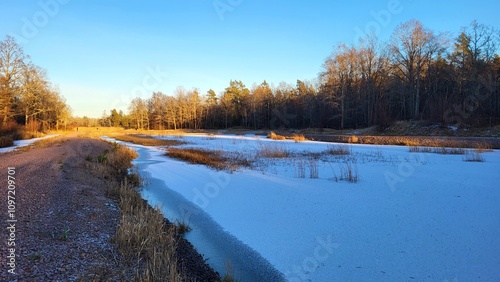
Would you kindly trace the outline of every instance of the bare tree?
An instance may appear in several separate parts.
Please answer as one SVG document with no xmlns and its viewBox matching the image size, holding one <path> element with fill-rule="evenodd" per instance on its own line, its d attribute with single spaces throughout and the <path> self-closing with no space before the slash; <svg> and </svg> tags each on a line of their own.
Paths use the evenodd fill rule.
<svg viewBox="0 0 500 282">
<path fill-rule="evenodd" d="M 15 115 L 13 109 L 14 99 L 19 95 L 20 79 L 25 65 L 29 59 L 29 57 L 25 55 L 23 49 L 17 43 L 13 37 L 7 36 L 4 41 L 0 41 L 0 117 L 4 125 L 9 119 Z"/>
<path fill-rule="evenodd" d="M 393 33 L 389 47 L 394 66 L 402 79 L 407 83 L 409 94 L 409 101 L 408 105 L 410 109 L 410 116 L 413 118 L 419 118 L 420 108 L 420 103 L 421 79 L 425 70 L 425 66 L 429 63 L 433 55 L 438 51 L 439 45 L 433 32 L 426 28 L 418 20 L 410 20 L 410 21 L 400 24 Z"/>
</svg>

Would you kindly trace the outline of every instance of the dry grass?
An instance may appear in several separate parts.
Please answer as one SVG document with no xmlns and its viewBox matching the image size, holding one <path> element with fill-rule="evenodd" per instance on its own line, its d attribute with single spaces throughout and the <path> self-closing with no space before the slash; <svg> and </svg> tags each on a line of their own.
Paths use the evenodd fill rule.
<svg viewBox="0 0 500 282">
<path fill-rule="evenodd" d="M 128 169 L 132 167 L 131 161 L 138 156 L 136 151 L 125 146 L 114 143 L 112 143 L 114 147 L 110 150 L 105 150 L 95 158 L 99 164 L 103 165 L 105 171 L 106 169 L 108 173 L 116 178 L 120 179 L 128 175 Z"/>
<path fill-rule="evenodd" d="M 319 161 L 315 158 L 311 158 L 307 161 L 301 158 L 297 159 L 296 158 L 295 164 L 294 177 L 299 178 L 306 178 L 306 167 L 308 163 L 309 165 L 309 176 L 311 179 L 315 179 L 319 178 Z"/>
<path fill-rule="evenodd" d="M 124 132 L 126 131 L 122 128 L 116 127 L 78 127 L 78 131 L 77 132 L 79 137 L 86 138 L 98 138 L 102 136 L 109 136 Z"/>
<path fill-rule="evenodd" d="M 464 155 L 464 161 L 469 162 L 484 162 L 485 160 L 480 151 L 478 150 L 470 151 L 472 150 L 467 150 Z"/>
<path fill-rule="evenodd" d="M 276 134 L 276 133 L 272 131 L 266 136 L 269 138 L 273 140 L 286 140 L 286 137 L 281 135 Z"/>
<path fill-rule="evenodd" d="M 274 140 L 294 140 L 296 143 L 305 141 L 309 140 L 302 134 L 293 134 L 289 136 L 280 135 L 275 133 L 275 132 L 272 131 L 268 133 L 267 138 Z"/>
<path fill-rule="evenodd" d="M 295 177 L 298 178 L 305 178 L 306 174 L 305 165 L 305 161 L 301 159 L 298 159 L 295 163 Z"/>
<path fill-rule="evenodd" d="M 357 183 L 360 179 L 358 168 L 356 163 L 352 161 L 349 160 L 344 163 L 339 164 L 340 170 L 340 172 L 338 176 L 333 167 L 331 167 L 334 175 L 334 180 L 337 182 L 342 181 L 346 181 L 352 183 Z"/>
<path fill-rule="evenodd" d="M 231 264 L 229 261 L 226 261 L 225 263 L 226 273 L 224 277 L 223 277 L 221 281 L 224 282 L 232 282 L 237 281 L 234 277 L 234 275 Z"/>
<path fill-rule="evenodd" d="M 357 136 L 353 135 L 348 138 L 348 143 L 357 143 L 359 142 L 359 138 Z"/>
<path fill-rule="evenodd" d="M 200 164 L 208 166 L 218 170 L 226 169 L 226 160 L 222 156 L 222 152 L 218 151 L 211 151 L 207 150 L 190 148 L 186 149 L 174 148 L 169 148 L 165 155 L 174 158 L 194 164 Z"/>
<path fill-rule="evenodd" d="M 464 155 L 467 151 L 466 149 L 462 148 L 451 148 L 441 147 L 435 148 L 437 147 L 425 147 L 413 146 L 408 150 L 413 153 L 433 153 L 447 155 Z"/>
<path fill-rule="evenodd" d="M 121 141 L 148 146 L 175 146 L 184 144 L 187 143 L 182 141 L 176 140 L 166 140 L 153 138 L 152 136 L 143 135 L 129 134 L 120 134 L 122 135 L 117 135 L 111 136 L 114 138 Z"/>
<path fill-rule="evenodd" d="M 345 145 L 328 145 L 327 150 L 326 149 L 325 153 L 331 155 L 337 155 L 335 156 L 342 155 L 350 155 L 352 151 L 351 148 Z"/>
<path fill-rule="evenodd" d="M 108 195 L 114 195 L 118 200 L 118 205 L 122 213 L 122 217 L 113 240 L 118 247 L 120 253 L 130 265 L 136 269 L 136 281 L 177 281 L 181 281 L 181 274 L 177 266 L 176 251 L 177 244 L 175 226 L 168 226 L 160 210 L 151 208 L 144 201 L 128 180 L 127 171 L 132 166 L 130 162 L 133 158 L 137 157 L 137 153 L 133 150 L 121 145 L 114 144 L 111 150 L 104 151 L 101 155 L 106 156 L 98 168 L 103 174 L 107 173 L 112 177 L 124 179 L 120 185 L 112 184 L 108 188 Z"/>
<path fill-rule="evenodd" d="M 181 281 L 181 276 L 177 268 L 177 262 L 175 253 L 177 245 L 173 226 L 167 227 L 163 216 L 160 210 L 151 208 L 144 203 L 137 192 L 123 183 L 120 189 L 120 201 L 119 205 L 122 212 L 122 218 L 118 226 L 117 232 L 113 240 L 117 245 L 120 252 L 130 263 L 135 263 L 139 269 L 145 260 L 145 268 L 143 273 L 138 273 L 139 281 L 164 281 L 166 277 L 170 281 Z"/>
<path fill-rule="evenodd" d="M 311 179 L 315 179 L 319 178 L 319 171 L 318 160 L 314 158 L 310 158 L 309 161 L 310 173 L 310 177 Z"/>
<path fill-rule="evenodd" d="M 482 149 L 487 150 L 494 148 L 500 148 L 500 142 L 472 139 L 474 138 L 457 138 L 435 137 L 398 136 L 369 136 L 325 135 L 327 136 L 319 135 L 311 135 L 316 140 L 321 141 L 343 143 L 357 143 L 362 144 L 385 145 L 413 146 L 428 147 L 466 148 Z"/>
<path fill-rule="evenodd" d="M 290 157 L 291 153 L 286 148 L 284 145 L 272 144 L 259 144 L 259 148 L 257 152 L 257 157 L 264 158 L 286 158 Z"/>
<path fill-rule="evenodd" d="M 174 158 L 194 164 L 199 164 L 208 166 L 217 170 L 228 170 L 233 171 L 238 169 L 241 167 L 250 167 L 251 165 L 249 161 L 244 159 L 237 156 L 234 156 L 231 158 L 224 156 L 222 151 L 217 151 L 200 149 L 190 148 L 169 148 L 165 155 Z"/>
<path fill-rule="evenodd" d="M 291 139 L 295 141 L 296 143 L 306 141 L 308 140 L 304 135 L 300 134 L 293 134 L 291 137 Z"/>
</svg>

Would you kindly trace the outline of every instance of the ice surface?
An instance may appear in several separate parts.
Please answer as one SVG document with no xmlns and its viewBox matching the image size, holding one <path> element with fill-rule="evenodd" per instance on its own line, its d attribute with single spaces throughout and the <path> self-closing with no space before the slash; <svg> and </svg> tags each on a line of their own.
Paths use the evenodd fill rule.
<svg viewBox="0 0 500 282">
<path fill-rule="evenodd" d="M 156 204 L 162 202 L 168 216 L 190 222 L 196 230 L 199 225 L 203 230 L 187 237 L 202 242 L 207 239 L 207 251 L 201 251 L 216 266 L 224 263 L 210 257 L 210 244 L 222 245 L 222 249 L 232 248 L 230 244 L 224 245 L 225 240 L 243 244 L 267 261 L 290 281 L 496 281 L 500 275 L 500 151 L 484 153 L 485 162 L 479 163 L 465 162 L 460 155 L 410 153 L 408 147 L 361 145 L 349 145 L 353 153 L 348 157 L 322 156 L 318 160 L 319 179 L 309 179 L 309 164 L 306 160 L 306 178 L 298 178 L 296 174 L 297 163 L 301 158 L 308 160 L 307 154 L 323 152 L 332 144 L 317 142 L 272 141 L 261 136 L 186 136 L 180 137 L 189 144 L 182 146 L 211 149 L 255 159 L 256 167 L 233 172 L 218 172 L 201 165 L 192 165 L 165 157 L 161 149 L 142 147 L 141 161 L 148 163 L 143 168 L 156 183 L 152 189 L 144 188 L 144 197 Z M 289 159 L 257 159 L 256 154 L 264 146 L 277 146 L 295 154 Z M 361 176 L 358 184 L 334 180 L 349 157 Z M 196 214 L 201 214 L 200 223 L 194 219 Z M 210 222 L 208 227 L 202 226 L 205 221 Z M 224 239 L 214 241 L 210 236 Z M 160 137 L 169 139 L 178 137 Z"/>
</svg>

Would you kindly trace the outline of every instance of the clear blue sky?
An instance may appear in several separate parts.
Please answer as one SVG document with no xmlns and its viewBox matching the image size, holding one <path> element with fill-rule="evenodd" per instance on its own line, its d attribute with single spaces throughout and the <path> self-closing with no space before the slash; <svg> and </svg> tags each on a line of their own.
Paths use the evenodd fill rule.
<svg viewBox="0 0 500 282">
<path fill-rule="evenodd" d="M 294 85 L 297 79 L 310 80 L 316 79 L 324 60 L 339 42 L 354 43 L 360 31 L 374 26 L 382 41 L 388 40 L 393 30 L 400 23 L 415 18 L 434 31 L 455 33 L 473 20 L 499 28 L 500 0 L 473 1 L 379 0 L 348 1 L 234 0 L 162 0 L 140 1 L 56 0 L 22 1 L 0 0 L 0 36 L 3 40 L 6 34 L 13 35 L 31 57 L 33 62 L 47 70 L 50 81 L 57 85 L 76 116 L 98 117 L 114 108 L 125 110 L 129 101 L 136 96 L 147 98 L 155 90 L 171 95 L 179 85 L 189 89 L 197 86 L 203 95 L 211 88 L 220 94 L 232 79 L 241 80 L 249 87 L 264 80 L 276 85 L 283 81 Z M 378 20 L 374 14 L 383 15 Z"/>
</svg>

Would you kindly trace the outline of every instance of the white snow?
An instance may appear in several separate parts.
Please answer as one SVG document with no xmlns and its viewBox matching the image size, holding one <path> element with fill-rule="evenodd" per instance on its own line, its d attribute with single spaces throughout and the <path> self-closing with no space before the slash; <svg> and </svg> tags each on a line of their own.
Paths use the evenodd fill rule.
<svg viewBox="0 0 500 282">
<path fill-rule="evenodd" d="M 50 134 L 43 137 L 38 138 L 34 138 L 25 140 L 18 140 L 14 141 L 14 146 L 7 147 L 3 148 L 0 148 L 0 153 L 3 153 L 13 151 L 20 147 L 28 146 L 37 141 L 48 138 L 59 136 L 59 134 Z"/>
<path fill-rule="evenodd" d="M 266 260 L 289 281 L 494 281 L 500 278 L 500 151 L 484 153 L 485 163 L 464 162 L 463 156 L 425 153 L 410 153 L 408 147 L 359 145 L 349 145 L 352 155 L 344 157 L 322 155 L 317 162 L 319 178 L 309 179 L 310 159 L 306 154 L 324 152 L 332 143 L 313 142 L 273 141 L 261 136 L 188 136 L 160 138 L 179 138 L 189 143 L 182 147 L 193 147 L 224 151 L 229 154 L 255 158 L 258 151 L 269 146 L 286 150 L 292 153 L 292 157 L 285 159 L 257 159 L 255 167 L 232 172 L 216 171 L 201 165 L 192 165 L 163 156 L 163 149 L 129 145 L 143 152 L 140 161 L 148 177 L 165 185 L 145 185 L 142 195 L 154 204 L 163 203 L 169 216 L 188 222 L 201 212 L 228 234 L 249 247 Z M 356 183 L 336 180 L 347 159 L 351 159 L 350 164 L 359 171 L 360 180 Z M 305 167 L 306 178 L 297 178 L 300 159 Z M 207 250 L 208 261 L 220 268 L 221 262 L 210 260 L 210 250 Z M 165 203 L 172 197 L 180 200 L 174 203 Z M 243 281 L 252 279 L 242 274 Z"/>
</svg>

